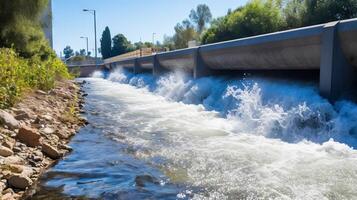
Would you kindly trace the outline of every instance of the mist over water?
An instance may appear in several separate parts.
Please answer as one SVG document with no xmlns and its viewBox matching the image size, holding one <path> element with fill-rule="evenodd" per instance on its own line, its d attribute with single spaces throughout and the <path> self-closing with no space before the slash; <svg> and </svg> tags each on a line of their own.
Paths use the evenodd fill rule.
<svg viewBox="0 0 357 200">
<path fill-rule="evenodd" d="M 95 72 L 95 78 L 89 78 L 85 91 L 89 94 L 85 106 L 90 124 L 85 128 L 114 141 L 105 147 L 118 145 L 126 150 L 118 150 L 118 155 L 127 159 L 114 169 L 98 164 L 101 171 L 107 172 L 106 179 L 111 180 L 110 176 L 119 169 L 129 174 L 127 180 L 120 183 L 115 179 L 95 187 L 75 185 L 76 193 L 85 195 L 90 189 L 92 197 L 107 199 L 124 198 L 119 195 L 125 191 L 138 199 L 151 197 L 155 199 L 317 199 L 357 199 L 357 153 L 355 149 L 357 145 L 357 105 L 345 100 L 332 105 L 325 99 L 319 96 L 317 86 L 312 83 L 305 83 L 249 77 L 241 79 L 225 77 L 208 77 L 195 80 L 179 72 L 156 78 L 149 74 L 136 75 L 124 70 L 117 70 L 104 79 L 102 74 Z M 74 146 L 74 155 L 61 163 L 56 168 L 62 170 L 75 166 L 73 170 L 78 170 L 78 166 L 70 162 L 72 157 L 81 157 Z M 92 165 L 107 157 L 106 153 L 97 148 Z M 137 177 L 144 182 L 143 186 L 138 187 Z M 105 188 L 105 196 L 96 191 Z M 129 170 L 124 166 L 136 166 Z M 85 171 L 91 171 L 85 164 Z M 110 154 L 114 157 L 116 149 Z M 56 182 L 66 183 L 63 179 Z M 63 192 L 72 193 L 68 189 Z"/>
</svg>

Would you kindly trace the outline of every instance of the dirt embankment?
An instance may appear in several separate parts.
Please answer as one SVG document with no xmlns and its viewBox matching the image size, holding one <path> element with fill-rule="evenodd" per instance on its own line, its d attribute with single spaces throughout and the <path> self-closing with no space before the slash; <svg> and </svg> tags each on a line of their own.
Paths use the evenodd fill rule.
<svg viewBox="0 0 357 200">
<path fill-rule="evenodd" d="M 81 106 L 83 102 L 83 95 L 79 85 L 71 81 L 58 82 L 55 88 L 48 92 L 38 90 L 24 95 L 24 99 L 11 109 L 4 110 L 0 110 L 0 199 L 5 200 L 19 199 L 24 196 L 27 190 L 36 183 L 41 173 L 55 161 L 61 158 L 67 153 L 71 151 L 70 147 L 66 145 L 70 139 L 86 121 L 80 117 Z"/>
</svg>

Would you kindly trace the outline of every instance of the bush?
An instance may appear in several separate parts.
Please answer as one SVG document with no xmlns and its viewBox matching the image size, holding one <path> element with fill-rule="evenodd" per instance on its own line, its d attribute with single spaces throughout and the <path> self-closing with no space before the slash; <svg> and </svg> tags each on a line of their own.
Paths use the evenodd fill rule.
<svg viewBox="0 0 357 200">
<path fill-rule="evenodd" d="M 13 105 L 25 91 L 32 89 L 48 90 L 54 87 L 55 81 L 65 78 L 71 78 L 67 71 L 67 67 L 57 58 L 53 55 L 49 56 L 47 60 L 42 60 L 41 55 L 35 56 L 29 59 L 22 58 L 13 49 L 5 48 L 0 48 L 0 108 L 9 107 Z"/>
<path fill-rule="evenodd" d="M 298 27 L 311 25 L 324 23 L 332 21 L 347 19 L 357 17 L 357 0 L 289 0 L 287 4 L 283 11 L 287 22 L 288 28 L 294 28 Z"/>
<path fill-rule="evenodd" d="M 237 9 L 223 18 L 219 19 L 211 28 L 206 31 L 202 37 L 202 43 L 206 44 L 210 43 L 239 38 L 257 35 L 276 31 L 280 30 L 284 28 L 284 20 L 281 14 L 280 9 L 280 5 L 279 1 L 271 0 L 252 0 L 243 7 Z"/>
<path fill-rule="evenodd" d="M 250 0 L 245 6 L 241 7 L 221 18 L 216 19 L 208 30 L 201 36 L 201 42 L 204 44 L 234 39 L 251 36 L 288 29 L 340 20 L 348 19 L 357 17 L 357 0 L 288 0 L 284 1 L 280 0 Z"/>
<path fill-rule="evenodd" d="M 0 1 L 0 43 L 0 47 L 13 48 L 19 53 L 22 57 L 29 58 L 35 55 L 40 56 L 42 60 L 46 60 L 52 52 L 42 30 L 42 25 L 40 19 L 42 15 L 44 10 L 48 4 L 48 0 L 33 0 L 29 1 L 19 0 L 4 1 Z"/>
</svg>

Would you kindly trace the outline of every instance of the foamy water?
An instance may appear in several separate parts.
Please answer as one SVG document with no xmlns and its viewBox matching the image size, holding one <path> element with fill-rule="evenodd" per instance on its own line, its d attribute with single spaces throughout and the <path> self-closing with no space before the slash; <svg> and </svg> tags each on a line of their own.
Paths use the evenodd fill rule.
<svg viewBox="0 0 357 200">
<path fill-rule="evenodd" d="M 107 80 L 98 78 L 88 79 L 91 85 L 90 95 L 99 96 L 105 100 L 96 103 L 98 108 L 107 104 L 120 105 L 120 110 L 107 110 L 103 117 L 121 124 L 121 129 L 114 126 L 104 128 L 118 142 L 128 144 L 132 155 L 156 167 L 169 177 L 169 181 L 175 183 L 183 183 L 188 186 L 186 190 L 178 194 L 176 198 L 209 199 L 357 199 L 357 151 L 353 149 L 356 145 L 357 123 L 357 106 L 350 102 L 338 102 L 335 106 L 319 96 L 316 86 L 311 84 L 250 78 L 239 80 L 212 77 L 193 80 L 181 73 L 173 73 L 156 79 L 148 74 L 137 75 L 124 71 L 111 73 Z M 127 131 L 122 131 L 124 123 Z"/>
</svg>

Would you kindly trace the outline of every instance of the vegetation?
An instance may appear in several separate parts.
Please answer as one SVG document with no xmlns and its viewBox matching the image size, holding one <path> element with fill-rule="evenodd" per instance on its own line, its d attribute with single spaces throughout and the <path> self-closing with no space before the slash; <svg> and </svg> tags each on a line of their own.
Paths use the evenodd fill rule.
<svg viewBox="0 0 357 200">
<path fill-rule="evenodd" d="M 35 88 L 43 90 L 48 90 L 54 87 L 55 81 L 56 80 L 64 78 L 70 78 L 69 74 L 66 67 L 57 57 L 53 56 L 44 61 L 38 56 L 34 56 L 30 59 L 23 58 L 13 49 L 5 48 L 1 48 L 0 51 L 0 107 L 2 108 L 12 106 L 16 102 L 23 92 L 32 88 Z"/>
<path fill-rule="evenodd" d="M 129 52 L 133 50 L 133 47 L 130 41 L 128 41 L 126 37 L 122 34 L 116 34 L 118 35 L 114 36 L 112 40 L 113 42 L 112 52 L 112 56 L 114 56 Z"/>
<path fill-rule="evenodd" d="M 101 50 L 102 58 L 105 59 L 111 57 L 112 43 L 111 35 L 110 31 L 108 27 L 106 27 L 102 34 L 101 41 L 100 39 L 101 45 Z"/>
<path fill-rule="evenodd" d="M 201 35 L 201 42 L 204 44 L 222 41 L 244 37 L 267 33 L 276 31 L 283 30 L 333 21 L 357 17 L 357 0 L 289 0 L 285 1 L 279 0 L 250 0 L 245 6 L 238 8 L 232 12 L 229 12 L 226 16 L 215 19 L 211 24 L 210 28 Z"/>
<path fill-rule="evenodd" d="M 208 6 L 204 4 L 199 5 L 189 13 L 189 19 L 185 19 L 174 27 L 175 33 L 173 36 L 164 36 L 163 43 L 153 44 L 149 42 L 137 42 L 133 45 L 126 39 L 124 35 L 119 34 L 112 39 L 113 46 L 111 50 L 112 56 L 118 55 L 132 50 L 146 47 L 165 48 L 171 50 L 185 48 L 188 46 L 188 42 L 194 40 L 198 41 L 202 44 L 206 44 L 211 43 L 246 37 L 272 32 L 327 22 L 331 21 L 347 19 L 357 17 L 357 0 L 250 0 L 247 4 L 234 10 L 228 10 L 227 15 L 212 20 L 212 15 Z M 210 27 L 206 29 L 209 23 Z M 104 31 L 103 33 L 102 41 L 104 36 Z"/>
<path fill-rule="evenodd" d="M 200 36 L 205 29 L 207 23 L 208 24 L 212 19 L 212 15 L 208 6 L 204 4 L 201 4 L 197 6 L 196 10 L 191 10 L 191 12 L 189 16 L 190 20 L 188 19 L 185 20 L 181 23 L 175 24 L 177 25 L 173 28 L 175 29 L 175 34 L 171 37 L 166 36 L 164 37 L 163 46 L 168 48 L 169 49 L 178 49 L 185 48 L 188 46 L 188 42 L 194 40 L 198 41 L 200 40 Z"/>
<path fill-rule="evenodd" d="M 53 88 L 56 79 L 70 78 L 65 65 L 58 59 L 45 38 L 41 24 L 40 18 L 44 9 L 48 4 L 48 0 L 33 0 L 29 1 L 17 0 L 0 1 L 0 61 L 0 108 L 8 107 L 13 105 L 25 91 L 35 88 L 45 90 Z"/>
<path fill-rule="evenodd" d="M 143 44 L 145 43 L 138 42 L 133 45 L 130 41 L 128 41 L 126 37 L 122 34 L 118 34 L 111 38 L 111 35 L 109 27 L 106 27 L 102 34 L 101 41 L 100 39 L 101 44 L 100 53 L 102 54 L 102 58 L 104 59 L 122 54 L 138 49 L 145 47 L 148 43 Z"/>
<path fill-rule="evenodd" d="M 46 60 L 53 52 L 51 48 L 50 48 L 42 30 L 40 19 L 43 9 L 47 7 L 48 1 L 46 0 L 33 0 L 29 1 L 17 0 L 13 0 L 9 1 L 0 1 L 0 28 L 0 47 L 14 48 L 22 57 L 26 58 L 30 58 L 35 55 L 40 57 L 42 60 Z"/>
<path fill-rule="evenodd" d="M 196 29 L 199 34 L 201 34 L 205 28 L 206 24 L 209 23 L 212 19 L 212 15 L 208 6 L 204 4 L 201 4 L 197 6 L 196 10 L 191 10 L 189 17 L 193 23 L 194 22 L 196 25 Z"/>
<path fill-rule="evenodd" d="M 347 19 L 357 17 L 357 0 L 327 0 L 323 1 L 319 0 L 290 0 L 282 11 L 286 18 L 287 28 L 293 28 L 323 23 L 331 21 Z"/>
<path fill-rule="evenodd" d="M 78 51 L 76 51 L 74 55 L 78 57 L 78 56 L 85 57 L 86 57 L 86 50 L 85 49 L 81 49 Z"/>
<path fill-rule="evenodd" d="M 65 55 L 65 59 L 67 59 L 71 57 L 71 56 L 75 56 L 74 55 L 73 49 L 69 46 L 66 46 L 63 51 L 64 55 Z"/>
<path fill-rule="evenodd" d="M 189 41 L 194 40 L 198 38 L 198 34 L 191 22 L 189 20 L 185 20 L 180 24 L 179 22 L 175 27 L 175 34 L 172 39 L 174 44 L 174 48 L 177 49 L 186 48 L 188 44 Z"/>
</svg>

